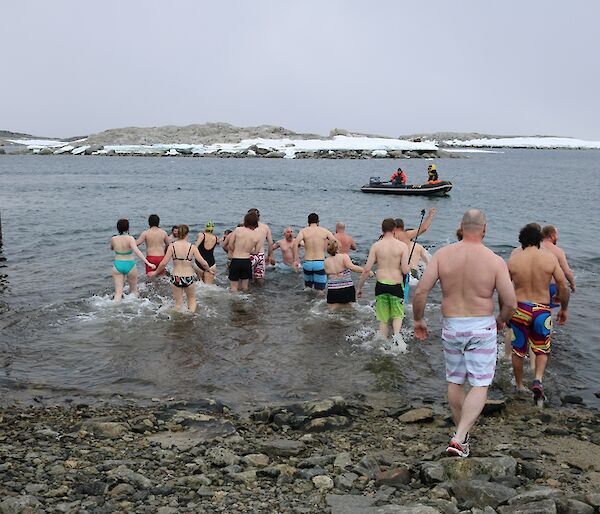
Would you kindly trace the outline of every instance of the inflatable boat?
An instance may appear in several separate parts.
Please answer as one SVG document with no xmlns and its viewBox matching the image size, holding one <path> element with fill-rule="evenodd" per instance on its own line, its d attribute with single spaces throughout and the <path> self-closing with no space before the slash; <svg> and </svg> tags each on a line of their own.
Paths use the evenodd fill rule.
<svg viewBox="0 0 600 514">
<path fill-rule="evenodd" d="M 452 183 L 448 181 L 437 181 L 430 183 L 411 185 L 394 185 L 390 182 L 384 182 L 378 177 L 371 177 L 369 183 L 361 187 L 361 191 L 367 193 L 377 193 L 413 196 L 417 195 L 422 196 L 446 196 L 452 188 Z"/>
</svg>

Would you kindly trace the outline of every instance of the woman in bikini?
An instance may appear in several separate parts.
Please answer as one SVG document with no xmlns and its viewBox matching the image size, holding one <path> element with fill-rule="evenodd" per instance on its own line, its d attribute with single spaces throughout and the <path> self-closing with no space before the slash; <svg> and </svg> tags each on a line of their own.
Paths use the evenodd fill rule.
<svg viewBox="0 0 600 514">
<path fill-rule="evenodd" d="M 183 302 L 183 295 L 184 291 L 187 298 L 188 309 L 192 312 L 196 311 L 196 306 L 195 288 L 194 283 L 197 279 L 192 264 L 194 258 L 200 267 L 210 273 L 209 265 L 200 254 L 198 247 L 188 242 L 189 227 L 181 224 L 178 228 L 178 239 L 168 247 L 165 256 L 154 272 L 149 273 L 148 276 L 152 278 L 163 270 L 168 262 L 173 259 L 173 270 L 170 280 L 175 301 L 175 309 L 181 309 Z"/>
<path fill-rule="evenodd" d="M 214 228 L 212 221 L 206 223 L 204 232 L 199 233 L 198 237 L 195 244 L 198 248 L 199 252 L 207 263 L 211 273 L 205 271 L 197 260 L 196 264 L 198 267 L 196 271 L 198 276 L 205 284 L 213 284 L 216 271 L 214 252 L 215 247 L 219 244 L 219 238 L 213 234 Z"/>
<path fill-rule="evenodd" d="M 327 303 L 331 310 L 336 310 L 342 306 L 356 301 L 356 293 L 351 274 L 351 270 L 359 273 L 363 273 L 363 268 L 354 264 L 347 253 L 339 253 L 339 246 L 336 240 L 328 242 L 327 251 L 330 256 L 325 259 L 324 264 L 325 271 L 327 275 Z"/>
<path fill-rule="evenodd" d="M 149 267 L 154 269 L 156 266 L 148 261 L 141 251 L 137 247 L 135 239 L 128 234 L 129 228 L 129 221 L 126 219 L 119 219 L 117 223 L 117 228 L 119 235 L 113 236 L 111 240 L 111 248 L 115 253 L 113 264 L 112 274 L 115 285 L 114 301 L 118 303 L 122 300 L 125 278 L 127 278 L 130 290 L 130 294 L 137 294 L 137 272 L 135 259 L 133 255 L 135 253 Z"/>
</svg>

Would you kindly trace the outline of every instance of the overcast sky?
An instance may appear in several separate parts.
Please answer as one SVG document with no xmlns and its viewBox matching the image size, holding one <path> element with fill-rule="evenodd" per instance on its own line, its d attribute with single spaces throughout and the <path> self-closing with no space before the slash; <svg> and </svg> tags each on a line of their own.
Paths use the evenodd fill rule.
<svg viewBox="0 0 600 514">
<path fill-rule="evenodd" d="M 222 121 L 240 125 L 276 124 L 294 130 L 326 134 L 334 127 L 393 136 L 432 131 L 476 131 L 496 134 L 561 135 L 600 140 L 598 37 L 599 1 L 498 0 L 428 1 L 324 0 L 154 1 L 150 0 L 54 1 L 8 0 L 3 2 L 0 34 L 2 77 L 0 81 L 0 129 L 57 137 L 83 135 L 115 127 L 173 125 Z"/>
</svg>

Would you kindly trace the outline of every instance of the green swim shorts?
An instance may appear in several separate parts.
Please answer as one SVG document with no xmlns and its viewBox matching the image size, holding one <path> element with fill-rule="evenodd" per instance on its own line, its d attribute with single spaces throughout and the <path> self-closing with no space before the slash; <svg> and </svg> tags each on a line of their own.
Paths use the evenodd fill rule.
<svg viewBox="0 0 600 514">
<path fill-rule="evenodd" d="M 404 319 L 404 289 L 403 284 L 396 284 L 386 281 L 377 281 L 375 289 L 376 313 L 376 317 L 378 321 L 386 323 L 393 319 Z"/>
</svg>

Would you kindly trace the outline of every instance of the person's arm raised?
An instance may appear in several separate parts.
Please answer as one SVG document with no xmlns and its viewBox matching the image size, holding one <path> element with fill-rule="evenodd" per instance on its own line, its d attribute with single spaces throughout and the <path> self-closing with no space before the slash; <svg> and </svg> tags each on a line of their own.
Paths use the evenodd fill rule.
<svg viewBox="0 0 600 514">
<path fill-rule="evenodd" d="M 434 217 L 437 211 L 436 208 L 430 208 L 426 217 L 421 225 L 420 229 L 417 232 L 417 229 L 412 229 L 405 231 L 406 235 L 411 239 L 414 239 L 416 236 L 426 232 L 431 225 Z"/>
</svg>

